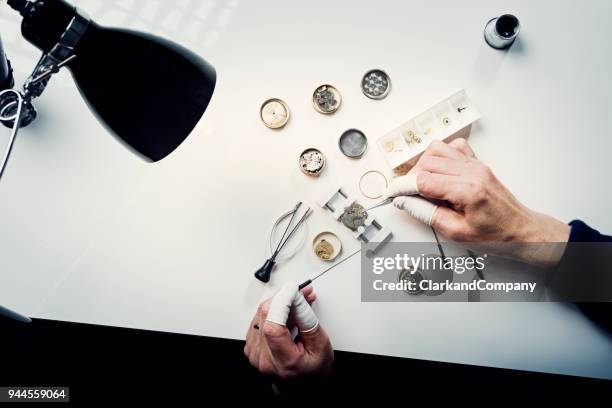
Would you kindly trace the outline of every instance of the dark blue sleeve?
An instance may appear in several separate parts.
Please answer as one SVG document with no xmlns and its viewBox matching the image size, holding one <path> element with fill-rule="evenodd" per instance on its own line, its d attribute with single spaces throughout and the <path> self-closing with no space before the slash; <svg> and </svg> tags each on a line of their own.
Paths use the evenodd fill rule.
<svg viewBox="0 0 612 408">
<path fill-rule="evenodd" d="M 579 220 L 575 220 L 570 223 L 571 229 L 570 236 L 563 255 L 557 267 L 552 270 L 547 286 L 561 300 L 577 302 L 610 302 L 612 298 L 612 237 L 603 234 Z M 593 306 L 597 310 L 606 311 L 605 323 L 609 326 L 612 322 L 612 314 L 610 314 L 610 303 L 600 303 L 599 306 Z"/>
<path fill-rule="evenodd" d="M 583 312 L 589 318 L 610 333 L 612 333 L 612 312 L 610 309 L 610 303 L 602 303 L 580 302 L 576 304 Z M 602 235 L 599 231 L 593 229 L 583 222 L 579 220 L 575 220 L 570 223 L 571 229 L 569 242 L 612 242 L 612 237 L 606 235 Z M 609 264 L 601 260 L 599 264 L 593 265 L 594 269 L 601 268 L 607 269 Z M 560 266 L 562 269 L 565 262 L 566 265 L 571 263 L 565 255 Z"/>
<path fill-rule="evenodd" d="M 569 242 L 612 242 L 612 237 L 601 234 L 598 230 L 593 229 L 583 222 L 579 220 L 575 220 L 570 222 L 571 230 L 569 240 Z"/>
</svg>

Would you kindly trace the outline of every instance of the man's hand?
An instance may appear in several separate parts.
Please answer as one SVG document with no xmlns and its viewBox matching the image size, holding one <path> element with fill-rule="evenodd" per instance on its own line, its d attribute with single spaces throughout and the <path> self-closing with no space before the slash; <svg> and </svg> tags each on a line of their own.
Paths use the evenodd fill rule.
<svg viewBox="0 0 612 408">
<path fill-rule="evenodd" d="M 526 262 L 543 266 L 550 266 L 558 262 L 562 254 L 541 253 L 544 248 L 531 245 L 520 245 L 527 243 L 567 242 L 570 230 L 569 226 L 549 216 L 532 211 L 520 203 L 495 176 L 491 170 L 477 159 L 471 148 L 464 139 L 456 139 L 449 144 L 439 141 L 434 142 L 428 147 L 409 174 L 395 179 L 389 187 L 388 195 L 395 198 L 394 205 L 411 213 L 422 214 L 422 209 L 416 212 L 415 207 L 425 205 L 420 197 L 407 197 L 410 193 L 419 195 L 438 204 L 437 209 L 430 202 L 426 212 L 429 216 L 429 224 L 445 236 L 455 241 L 485 243 L 509 243 L 517 245 L 504 245 L 505 254 Z M 419 216 L 421 220 L 428 217 Z"/>
<path fill-rule="evenodd" d="M 318 377 L 330 374 L 334 356 L 332 347 L 328 336 L 320 325 L 316 316 L 309 305 L 315 301 L 316 296 L 311 285 L 299 292 L 297 284 L 291 283 L 286 285 L 272 298 L 262 303 L 259 307 L 248 330 L 244 352 L 250 363 L 262 373 L 270 375 L 283 379 Z M 295 340 L 292 337 L 290 328 L 297 326 L 299 333 Z"/>
</svg>

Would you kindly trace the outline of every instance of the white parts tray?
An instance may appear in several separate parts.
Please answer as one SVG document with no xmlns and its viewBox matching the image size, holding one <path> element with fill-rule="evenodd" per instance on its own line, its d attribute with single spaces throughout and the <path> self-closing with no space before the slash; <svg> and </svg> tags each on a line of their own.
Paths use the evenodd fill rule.
<svg viewBox="0 0 612 408">
<path fill-rule="evenodd" d="M 388 165 L 396 176 L 405 174 L 416 164 L 416 159 L 427 147 L 433 140 L 446 140 L 467 127 L 480 118 L 480 114 L 467 95 L 466 90 L 461 90 L 423 113 L 415 117 L 377 140 L 377 146 L 382 153 Z"/>
</svg>

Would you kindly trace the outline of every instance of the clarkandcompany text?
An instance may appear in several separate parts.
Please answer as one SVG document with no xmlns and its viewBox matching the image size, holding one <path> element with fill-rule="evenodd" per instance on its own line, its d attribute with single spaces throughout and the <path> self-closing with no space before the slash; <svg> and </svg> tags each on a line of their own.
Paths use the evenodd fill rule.
<svg viewBox="0 0 612 408">
<path fill-rule="evenodd" d="M 387 282 L 380 280 L 373 280 L 373 287 L 375 291 L 414 291 L 418 290 L 425 291 L 497 291 L 511 292 L 526 291 L 533 293 L 536 287 L 536 283 L 530 282 L 531 283 L 523 282 L 519 283 L 505 282 L 490 282 L 482 279 L 469 282 L 454 282 L 447 280 L 442 282 L 438 282 L 430 280 L 422 280 L 417 283 L 413 281 Z"/>
</svg>

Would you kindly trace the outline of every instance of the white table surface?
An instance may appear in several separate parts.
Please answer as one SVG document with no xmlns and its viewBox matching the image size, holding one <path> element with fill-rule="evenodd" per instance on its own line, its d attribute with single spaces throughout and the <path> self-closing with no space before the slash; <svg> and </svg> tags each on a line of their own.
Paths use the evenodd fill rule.
<svg viewBox="0 0 612 408">
<path fill-rule="evenodd" d="M 608 26 L 612 5 L 609 1 L 340 1 L 89 0 L 76 2 L 100 23 L 145 30 L 175 40 L 200 53 L 218 69 L 218 85 L 212 102 L 198 128 L 174 154 L 156 165 L 144 163 L 107 134 L 82 101 L 67 71 L 58 74 L 38 102 L 39 120 L 20 134 L 8 169 L 0 184 L 0 303 L 34 317 L 241 339 L 257 303 L 289 279 L 303 280 L 324 267 L 307 249 L 274 273 L 270 285 L 261 284 L 251 276 L 264 259 L 265 241 L 273 219 L 300 199 L 315 205 L 319 193 L 336 182 L 352 190 L 365 169 L 386 168 L 373 140 L 463 87 L 482 112 L 482 120 L 473 128 L 470 141 L 477 153 L 526 205 L 567 221 L 579 217 L 603 231 L 612 232 L 612 198 L 608 177 L 612 137 L 610 72 L 612 67 Z M 316 310 L 336 349 L 387 355 L 521 369 L 612 378 L 612 341 L 571 306 L 544 303 L 408 303 L 368 304 L 360 302 L 359 260 L 355 257 L 316 284 L 319 299 Z M 40 54 L 19 36 L 17 14 L 0 4 L 0 31 L 20 81 L 29 73 Z M 523 24 L 519 40 L 508 53 L 492 50 L 481 37 L 487 19 L 505 12 L 515 13 Z M 293 116 L 286 129 L 274 132 L 264 127 L 257 116 L 260 104 L 269 97 L 280 97 L 290 105 Z M 383 68 L 390 74 L 394 88 L 387 99 L 373 102 L 362 95 L 358 84 L 363 73 L 370 68 Z M 396 240 L 431 240 L 429 230 L 388 207 L 379 211 L 381 219 L 393 226 Z M 350 126 L 364 130 L 372 143 L 363 159 L 354 162 L 342 156 L 336 145 L 339 134 Z M 314 111 L 309 100 L 316 85 L 332 83 L 343 93 L 343 106 L 334 116 L 323 116 Z M 329 167 L 319 180 L 310 179 L 300 173 L 295 160 L 303 148 L 315 146 L 327 153 Z M 322 228 L 340 232 L 347 250 L 358 245 L 323 210 L 317 209 L 309 225 L 310 237 Z"/>
</svg>

